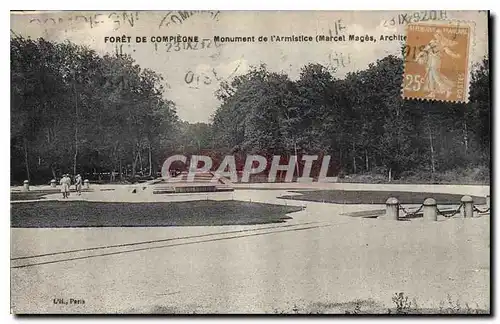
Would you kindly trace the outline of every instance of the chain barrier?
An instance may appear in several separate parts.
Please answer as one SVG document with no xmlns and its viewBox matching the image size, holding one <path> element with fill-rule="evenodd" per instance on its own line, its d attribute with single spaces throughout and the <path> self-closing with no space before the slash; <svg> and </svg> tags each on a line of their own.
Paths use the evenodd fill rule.
<svg viewBox="0 0 500 324">
<path fill-rule="evenodd" d="M 456 210 L 452 211 L 451 213 L 449 212 L 443 212 L 438 209 L 436 205 L 436 207 L 437 213 L 442 216 L 449 218 L 453 217 L 460 212 L 461 209 L 463 205 L 463 203 L 461 203 Z"/>
<path fill-rule="evenodd" d="M 424 205 L 422 203 L 421 206 L 415 211 L 411 212 L 411 213 L 407 210 L 400 204 L 399 205 L 399 210 L 401 210 L 405 213 L 404 218 L 409 218 L 413 217 L 422 209 Z"/>
<path fill-rule="evenodd" d="M 440 210 L 436 205 L 436 208 L 437 214 L 443 216 L 447 218 L 451 218 L 455 216 L 455 215 L 459 213 L 464 205 L 463 201 L 455 210 L 451 211 L 446 211 L 444 212 Z M 412 212 L 410 212 L 406 209 L 400 204 L 399 203 L 398 208 L 398 209 L 402 211 L 405 215 L 401 217 L 404 218 L 411 218 L 416 216 L 416 214 L 420 212 L 424 206 L 424 204 L 420 205 L 420 207 L 416 210 Z M 482 214 L 489 213 L 490 211 L 490 207 L 484 210 L 479 209 L 477 206 L 473 205 L 473 211 L 478 212 L 476 213 Z"/>
<path fill-rule="evenodd" d="M 481 214 L 487 213 L 490 212 L 490 207 L 488 207 L 488 208 L 484 210 L 480 210 L 479 208 L 474 205 L 473 208 L 473 210 Z"/>
<path fill-rule="evenodd" d="M 454 216 L 459 213 L 461 208 L 464 204 L 462 202 L 457 208 L 457 209 L 451 212 L 443 212 L 439 210 L 436 205 L 436 207 L 437 213 L 442 216 L 450 218 Z M 418 209 L 412 212 L 410 212 L 401 205 L 399 205 L 399 210 L 403 211 L 405 213 L 404 218 L 410 218 L 416 216 L 416 214 L 420 212 L 424 206 L 423 203 Z M 488 211 L 484 211 L 482 212 L 486 212 Z"/>
</svg>

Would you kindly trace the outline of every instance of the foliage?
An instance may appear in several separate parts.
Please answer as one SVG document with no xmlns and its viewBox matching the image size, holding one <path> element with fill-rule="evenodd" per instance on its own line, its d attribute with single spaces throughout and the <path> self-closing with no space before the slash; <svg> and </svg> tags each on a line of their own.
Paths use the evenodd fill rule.
<svg viewBox="0 0 500 324">
<path fill-rule="evenodd" d="M 428 182 L 439 182 L 442 174 L 456 170 L 489 169 L 491 137 L 489 78 L 489 62 L 487 58 L 476 65 L 471 77 L 470 102 L 466 104 L 435 101 L 406 100 L 401 97 L 403 62 L 400 58 L 390 55 L 371 64 L 365 70 L 353 72 L 340 79 L 325 66 L 313 63 L 303 66 L 297 80 L 292 80 L 285 72 L 272 72 L 264 65 L 251 68 L 247 73 L 221 83 L 215 95 L 220 101 L 210 123 L 192 124 L 178 120 L 174 103 L 167 99 L 162 86 L 162 76 L 148 69 L 141 69 L 130 56 L 100 56 L 93 50 L 67 42 L 59 43 L 17 37 L 11 40 L 11 177 L 13 181 L 47 182 L 63 173 L 84 173 L 86 178 L 105 173 L 107 179 L 141 176 L 155 177 L 165 158 L 172 154 L 208 154 L 219 157 L 228 154 L 236 154 L 239 160 L 247 154 L 286 155 L 319 154 L 318 162 L 313 164 L 312 176 L 319 174 L 321 155 L 331 155 L 329 176 L 352 174 L 383 174 L 379 180 L 398 181 L 411 171 L 429 175 Z M 481 172 L 479 176 L 488 178 L 489 172 Z"/>
<path fill-rule="evenodd" d="M 213 116 L 213 132 L 214 146 L 231 153 L 272 152 L 276 154 L 322 154 L 332 156 L 339 175 L 368 172 L 385 173 L 389 181 L 400 178 L 403 173 L 413 170 L 434 174 L 457 168 L 469 168 L 489 166 L 490 152 L 490 118 L 489 63 L 486 58 L 476 67 L 472 74 L 469 104 L 434 101 L 404 100 L 401 95 L 403 60 L 391 55 L 370 64 L 366 70 L 350 73 L 343 79 L 336 78 L 327 68 L 319 64 L 309 64 L 303 67 L 298 80 L 292 82 L 286 74 L 268 71 L 265 65 L 252 68 L 249 72 L 221 85 L 217 94 L 222 103 Z"/>
<path fill-rule="evenodd" d="M 161 154 L 173 144 L 168 141 L 173 136 L 177 119 L 174 103 L 163 98 L 162 77 L 153 71 L 140 68 L 130 56 L 98 56 L 95 51 L 70 43 L 53 43 L 42 39 L 34 40 L 18 37 L 11 39 L 11 177 L 17 181 L 25 179 L 48 182 L 52 178 L 57 178 L 63 173 L 91 175 L 105 171 L 113 178 L 114 173 L 134 177 L 136 173 L 152 175 L 161 163 Z"/>
</svg>

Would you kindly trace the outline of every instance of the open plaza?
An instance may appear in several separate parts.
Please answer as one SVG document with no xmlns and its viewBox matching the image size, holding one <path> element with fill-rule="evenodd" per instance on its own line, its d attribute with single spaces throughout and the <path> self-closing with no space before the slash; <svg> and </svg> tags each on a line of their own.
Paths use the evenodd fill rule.
<svg viewBox="0 0 500 324">
<path fill-rule="evenodd" d="M 64 202 L 58 192 L 45 195 L 42 199 L 12 201 L 12 227 L 11 262 L 12 310 L 16 313 L 337 313 L 354 312 L 385 313 L 397 307 L 394 295 L 408 297 L 408 309 L 418 307 L 420 311 L 433 313 L 456 308 L 490 312 L 490 216 L 475 213 L 473 218 L 439 216 L 437 221 L 428 221 L 420 217 L 404 221 L 385 220 L 381 217 L 359 217 L 387 207 L 378 201 L 359 204 L 300 200 L 300 192 L 324 191 L 334 193 L 379 192 L 408 193 L 434 195 L 450 194 L 448 207 L 459 206 L 461 196 L 484 197 L 489 194 L 489 186 L 423 185 L 382 185 L 331 183 L 267 183 L 263 184 L 234 184 L 234 191 L 187 193 L 153 194 L 154 185 L 92 185 L 79 196 L 72 194 Z M 164 225 L 141 226 L 139 216 L 132 216 L 131 226 L 120 226 L 120 215 L 131 213 L 130 204 L 151 206 L 157 204 L 180 213 Z M 105 226 L 106 215 L 99 216 L 93 225 L 70 225 L 77 217 L 90 221 L 94 216 L 90 214 L 78 216 L 78 204 L 115 204 L 109 209 L 118 223 Z M 43 207 L 50 204 L 62 203 L 69 221 L 49 228 L 42 223 L 29 223 L 29 217 L 43 218 L 55 210 Z M 199 221 L 210 217 L 218 207 L 226 225 L 208 224 Z M 238 209 L 248 213 L 272 213 L 274 217 L 263 219 L 256 217 L 245 222 L 245 216 L 233 212 Z M 201 208 L 200 219 L 178 223 L 175 219 L 191 218 Z M 190 203 L 191 213 L 184 212 L 177 204 Z M 30 187 L 30 192 L 49 190 L 48 186 Z M 421 203 L 404 204 L 406 209 L 416 209 Z M 261 206 L 276 206 L 284 209 L 269 210 Z M 33 203 L 35 211 L 21 207 Z M 292 195 L 298 199 L 281 199 Z M 15 193 L 23 188 L 12 188 Z"/>
</svg>

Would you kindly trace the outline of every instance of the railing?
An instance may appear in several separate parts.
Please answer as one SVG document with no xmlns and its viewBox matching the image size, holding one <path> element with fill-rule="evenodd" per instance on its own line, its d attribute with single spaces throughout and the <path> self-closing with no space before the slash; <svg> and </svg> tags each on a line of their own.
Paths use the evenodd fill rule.
<svg viewBox="0 0 500 324">
<path fill-rule="evenodd" d="M 457 208 L 453 210 L 442 211 L 438 208 L 436 200 L 432 198 L 428 198 L 415 210 L 411 211 L 401 205 L 397 198 L 393 197 L 388 198 L 386 202 L 386 212 L 384 216 L 378 217 L 381 219 L 395 220 L 417 218 L 423 209 L 422 216 L 426 221 L 437 221 L 437 216 L 439 215 L 448 218 L 455 217 L 459 212 L 462 218 L 470 218 L 474 217 L 474 212 L 480 215 L 490 213 L 490 196 L 486 195 L 486 209 L 481 209 L 474 205 L 472 196 L 463 196 Z M 404 213 L 400 218 L 400 211 Z"/>
</svg>

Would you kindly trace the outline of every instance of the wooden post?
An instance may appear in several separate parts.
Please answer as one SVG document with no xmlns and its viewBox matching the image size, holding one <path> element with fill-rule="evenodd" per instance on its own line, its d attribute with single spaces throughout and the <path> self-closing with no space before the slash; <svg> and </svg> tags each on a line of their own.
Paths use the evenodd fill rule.
<svg viewBox="0 0 500 324">
<path fill-rule="evenodd" d="M 29 191 L 29 181 L 27 180 L 26 179 L 23 183 L 23 187 L 22 191 Z"/>
<path fill-rule="evenodd" d="M 462 208 L 463 212 L 463 217 L 466 218 L 472 218 L 473 216 L 473 201 L 472 197 L 466 195 L 462 197 L 461 201 L 463 204 Z"/>
<path fill-rule="evenodd" d="M 386 215 L 381 219 L 394 220 L 398 220 L 399 218 L 399 203 L 398 199 L 394 197 L 391 197 L 387 199 L 386 204 Z"/>
<path fill-rule="evenodd" d="M 437 203 L 435 199 L 431 198 L 427 198 L 426 200 L 425 198 L 423 205 L 424 205 L 423 210 L 423 217 L 425 221 L 437 221 Z"/>
</svg>

